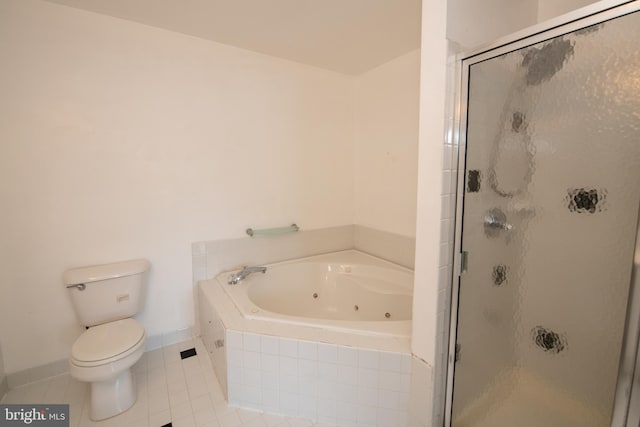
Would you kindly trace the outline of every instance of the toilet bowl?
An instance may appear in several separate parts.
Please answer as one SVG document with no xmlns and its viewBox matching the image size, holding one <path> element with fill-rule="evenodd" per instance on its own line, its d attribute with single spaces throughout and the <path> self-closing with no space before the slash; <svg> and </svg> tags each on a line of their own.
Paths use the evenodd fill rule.
<svg viewBox="0 0 640 427">
<path fill-rule="evenodd" d="M 136 389 L 131 368 L 144 354 L 146 339 L 144 328 L 136 320 L 128 318 L 96 326 L 89 329 L 80 336 L 73 345 L 69 363 L 71 376 L 80 381 L 91 383 L 91 419 L 100 420 L 112 417 L 130 408 L 136 402 Z"/>
<path fill-rule="evenodd" d="M 131 368 L 142 356 L 145 350 L 146 334 L 143 326 L 131 317 L 139 311 L 142 306 L 145 285 L 149 264 L 145 259 L 70 270 L 65 273 L 64 279 L 66 286 L 72 293 L 72 301 L 77 314 L 82 324 L 88 327 L 73 344 L 69 361 L 70 375 L 77 380 L 90 383 L 91 402 L 90 418 L 95 421 L 103 420 L 119 414 L 130 408 L 135 403 L 137 395 L 134 376 Z"/>
</svg>

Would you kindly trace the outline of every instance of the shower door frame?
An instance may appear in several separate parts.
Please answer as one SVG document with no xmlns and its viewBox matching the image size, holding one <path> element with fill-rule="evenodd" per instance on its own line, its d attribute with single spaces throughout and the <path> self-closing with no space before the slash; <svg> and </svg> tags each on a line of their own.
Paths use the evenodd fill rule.
<svg viewBox="0 0 640 427">
<path fill-rule="evenodd" d="M 460 275 L 464 274 L 465 264 L 462 251 L 462 227 L 466 164 L 467 103 L 469 91 L 469 70 L 471 65 L 550 39 L 593 25 L 629 14 L 640 10 L 640 0 L 606 0 L 577 10 L 508 36 L 469 52 L 457 55 L 455 59 L 455 80 L 456 93 L 452 95 L 454 102 L 454 123 L 448 131 L 451 141 L 458 149 L 456 208 L 454 236 L 453 273 L 451 279 L 449 317 L 448 339 L 447 358 L 446 374 L 444 384 L 436 384 L 435 393 L 445 392 L 444 415 L 442 421 L 446 427 L 451 426 L 456 346 L 457 323 L 459 302 Z M 634 384 L 640 384 L 640 355 L 638 351 L 640 336 L 640 289 L 635 289 L 633 281 L 630 287 L 628 307 L 612 419 L 611 427 L 636 427 L 640 421 L 640 411 L 631 411 L 633 419 L 628 419 L 632 397 L 639 402 L 640 386 Z"/>
</svg>

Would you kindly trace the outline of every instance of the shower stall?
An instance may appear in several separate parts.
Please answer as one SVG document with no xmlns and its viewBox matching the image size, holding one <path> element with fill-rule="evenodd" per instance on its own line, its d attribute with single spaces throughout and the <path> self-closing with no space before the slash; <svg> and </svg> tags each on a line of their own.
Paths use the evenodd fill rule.
<svg viewBox="0 0 640 427">
<path fill-rule="evenodd" d="M 535 427 L 639 426 L 638 385 L 634 383 L 637 350 L 640 313 L 640 280 L 633 274 L 640 260 L 637 238 L 640 189 L 640 1 L 627 2 L 516 41 L 467 56 L 461 62 L 462 86 L 460 95 L 459 168 L 456 237 L 456 273 L 453 281 L 446 412 L 446 426 Z"/>
</svg>

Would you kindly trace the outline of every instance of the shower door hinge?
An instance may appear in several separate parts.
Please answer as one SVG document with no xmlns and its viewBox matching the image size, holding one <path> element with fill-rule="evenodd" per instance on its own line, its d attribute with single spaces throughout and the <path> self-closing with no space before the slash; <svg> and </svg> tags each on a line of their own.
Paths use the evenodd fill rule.
<svg viewBox="0 0 640 427">
<path fill-rule="evenodd" d="M 457 343 L 456 343 L 455 347 L 455 351 L 454 362 L 458 362 L 460 360 L 461 356 L 461 344 Z"/>
<path fill-rule="evenodd" d="M 468 259 L 468 252 L 466 251 L 461 251 L 460 256 L 460 263 L 458 271 L 458 275 L 462 275 L 463 273 L 467 271 Z"/>
</svg>

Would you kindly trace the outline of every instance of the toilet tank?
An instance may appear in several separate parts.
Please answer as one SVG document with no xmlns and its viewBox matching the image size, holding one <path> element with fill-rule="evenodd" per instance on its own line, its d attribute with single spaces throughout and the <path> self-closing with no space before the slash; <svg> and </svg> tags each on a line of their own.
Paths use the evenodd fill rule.
<svg viewBox="0 0 640 427">
<path fill-rule="evenodd" d="M 145 259 L 138 259 L 107 264 L 70 269 L 64 272 L 63 281 L 71 296 L 71 300 L 78 319 L 83 326 L 93 326 L 133 316 L 141 310 L 144 304 L 146 288 L 150 263 Z"/>
</svg>

